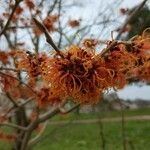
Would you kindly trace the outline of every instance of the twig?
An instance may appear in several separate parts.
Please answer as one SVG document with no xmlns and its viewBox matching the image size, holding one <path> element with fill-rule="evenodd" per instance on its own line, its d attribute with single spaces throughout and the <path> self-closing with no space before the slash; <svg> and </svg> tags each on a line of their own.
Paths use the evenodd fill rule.
<svg viewBox="0 0 150 150">
<path fill-rule="evenodd" d="M 26 150 L 28 145 L 28 142 L 31 136 L 32 132 L 32 130 L 30 131 L 25 132 L 25 134 L 22 142 L 21 149 L 19 150 Z"/>
<path fill-rule="evenodd" d="M 72 112 L 74 110 L 80 106 L 80 104 L 77 104 L 70 109 L 66 111 L 64 111 L 64 108 L 63 110 L 61 106 L 60 108 L 60 113 L 65 114 Z"/>
<path fill-rule="evenodd" d="M 6 95 L 12 103 L 13 103 L 14 107 L 18 107 L 18 103 L 10 96 L 8 92 L 6 92 Z"/>
<path fill-rule="evenodd" d="M 59 0 L 58 5 L 58 14 L 59 18 L 58 23 L 58 28 L 60 32 L 60 35 L 58 43 L 58 44 L 59 49 L 61 47 L 62 37 L 62 33 L 61 35 L 62 31 L 61 33 L 62 30 L 60 17 L 61 13 L 62 6 L 61 8 L 62 0 Z"/>
<path fill-rule="evenodd" d="M 0 70 L 4 70 L 11 71 L 18 72 L 19 70 L 12 68 L 10 68 L 0 67 Z"/>
<path fill-rule="evenodd" d="M 2 30 L 1 29 L 0 36 L 5 33 L 5 32 L 8 27 L 13 16 L 16 10 L 16 9 L 20 3 L 20 2 L 24 0 L 16 0 L 15 2 L 15 6 L 13 8 L 12 12 L 9 17 L 6 23 L 6 24 Z"/>
<path fill-rule="evenodd" d="M 55 0 L 53 4 L 50 8 L 47 14 L 48 15 L 50 15 L 54 9 L 56 5 L 58 0 Z"/>
<path fill-rule="evenodd" d="M 13 106 L 9 108 L 9 110 L 2 116 L 5 116 L 9 114 L 10 112 L 12 113 L 11 114 L 15 112 L 19 109 L 24 106 L 30 102 L 31 102 L 31 99 L 32 101 L 34 97 L 32 97 L 28 99 L 23 103 L 19 105 L 19 103 L 17 107 L 15 107 Z M 12 112 L 10 111 L 14 111 Z"/>
<path fill-rule="evenodd" d="M 113 40 L 112 43 L 105 48 L 103 50 L 100 54 L 101 57 L 104 57 L 106 53 L 110 52 L 108 51 L 110 50 L 116 46 L 120 44 L 129 45 L 130 45 L 134 42 L 130 41 L 119 41 Z M 104 42 L 103 40 L 102 42 Z"/>
<path fill-rule="evenodd" d="M 1 72 L 0 73 L 1 74 L 5 76 L 9 76 L 7 77 L 13 78 L 18 81 L 19 81 L 19 83 L 24 85 L 30 89 L 35 95 L 37 94 L 29 85 L 21 81 L 20 82 L 20 78 L 19 80 L 18 78 L 5 73 Z"/>
<path fill-rule="evenodd" d="M 48 31 L 44 25 L 34 17 L 33 16 L 33 20 L 39 29 L 45 34 L 46 40 L 54 49 L 57 53 L 59 55 L 63 58 L 64 58 L 64 56 L 57 46 L 56 45 L 49 34 Z"/>
<path fill-rule="evenodd" d="M 27 128 L 14 124 L 10 123 L 0 123 L 0 126 L 5 126 L 12 127 L 13 128 L 22 130 L 27 131 Z"/>
<path fill-rule="evenodd" d="M 57 114 L 60 113 L 60 106 L 57 106 L 56 108 L 51 111 L 49 111 L 42 115 L 30 124 L 27 128 L 27 132 L 26 132 L 24 137 L 23 142 L 21 149 L 21 150 L 25 150 L 26 145 L 27 147 L 31 145 L 28 145 L 29 140 L 33 131 L 38 125 L 39 124 L 43 122 L 44 122 L 52 117 Z M 62 107 L 66 104 L 66 100 L 65 102 L 62 102 L 61 107 Z M 73 111 L 76 107 L 72 107 L 74 108 L 70 109 L 71 110 L 67 112 L 69 112 Z"/>
<path fill-rule="evenodd" d="M 48 119 L 49 119 L 55 115 L 59 113 L 60 113 L 60 111 L 59 107 L 56 107 L 54 110 L 50 111 L 47 112 L 39 117 L 38 122 L 41 123 L 47 120 Z"/>
<path fill-rule="evenodd" d="M 118 40 L 122 34 L 122 31 L 128 24 L 136 15 L 143 7 L 147 1 L 148 0 L 144 0 L 131 14 L 125 22 L 120 31 L 116 38 Z"/>
<path fill-rule="evenodd" d="M 114 40 L 113 42 L 112 40 L 112 43 L 100 53 L 101 58 L 102 57 L 111 49 L 118 44 L 118 42 Z"/>
<path fill-rule="evenodd" d="M 28 25 L 24 26 L 10 26 L 6 28 L 8 29 L 23 29 L 32 28 L 32 26 Z"/>
<path fill-rule="evenodd" d="M 43 115 L 38 117 L 37 119 L 29 124 L 27 128 L 27 133 L 26 131 L 24 137 L 22 141 L 21 150 L 27 150 L 25 149 L 29 146 L 28 143 L 29 141 L 33 131 L 34 131 L 35 127 L 36 129 L 38 125 L 43 122 L 52 117 L 60 112 L 59 107 L 56 107 L 53 111 L 49 111 Z M 63 106 L 66 102 L 63 102 L 62 105 Z"/>
<path fill-rule="evenodd" d="M 64 37 L 67 41 L 69 45 L 72 45 L 72 43 L 70 39 L 69 40 L 69 36 L 68 38 L 67 36 L 61 29 L 61 32 L 58 28 L 56 31 L 63 36 L 64 36 Z"/>
<path fill-rule="evenodd" d="M 36 142 L 41 136 L 44 132 L 48 123 L 48 121 L 45 122 L 43 127 L 40 131 L 34 138 L 29 141 L 29 146 L 35 143 L 36 143 Z"/>
</svg>

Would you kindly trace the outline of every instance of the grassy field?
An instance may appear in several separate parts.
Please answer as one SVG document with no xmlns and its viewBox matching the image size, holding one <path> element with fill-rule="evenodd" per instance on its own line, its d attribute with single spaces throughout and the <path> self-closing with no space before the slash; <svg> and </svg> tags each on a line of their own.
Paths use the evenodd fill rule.
<svg viewBox="0 0 150 150">
<path fill-rule="evenodd" d="M 74 119 L 78 120 L 83 119 L 96 119 L 100 117 L 103 118 L 121 117 L 121 111 L 110 111 L 106 112 L 102 112 L 98 113 L 92 112 L 94 113 L 90 113 L 84 114 L 86 113 L 79 114 L 79 115 L 75 113 L 71 113 L 66 115 L 58 115 L 52 118 L 52 120 L 57 121 L 63 120 Z M 123 112 L 126 117 L 131 116 L 135 116 L 150 115 L 150 108 L 142 108 L 140 109 L 128 110 L 124 110 Z"/>
<path fill-rule="evenodd" d="M 123 150 L 122 141 L 122 129 L 121 122 L 107 122 L 103 123 L 103 127 L 104 141 L 106 142 L 102 142 L 101 129 L 100 123 L 96 123 L 76 124 L 71 124 L 72 120 L 93 119 L 95 119 L 99 117 L 99 113 L 94 113 L 90 114 L 79 114 L 81 115 L 71 114 L 66 116 L 60 115 L 52 119 L 56 121 L 63 120 L 68 120 L 68 123 L 60 125 L 48 125 L 48 126 L 42 137 L 40 142 L 34 146 L 33 150 Z M 126 142 L 127 150 L 150 150 L 150 121 L 127 121 L 129 122 L 125 122 L 125 126 Z M 135 116 L 150 115 L 150 109 L 141 109 L 139 110 L 129 110 L 124 112 L 125 116 Z M 121 112 L 115 111 L 111 112 L 104 112 L 100 114 L 102 118 L 117 117 L 121 116 Z M 10 150 L 10 147 L 11 143 L 3 142 L 1 140 L 0 145 L 0 150 Z M 101 146 L 105 143 L 105 149 Z"/>
<path fill-rule="evenodd" d="M 97 122 L 97 124 L 70 124 L 63 126 L 59 126 L 55 127 L 51 126 L 48 127 L 46 132 L 43 136 L 43 138 L 41 142 L 35 146 L 34 150 L 103 150 L 102 146 L 102 142 L 100 132 L 100 126 Z M 150 122 L 147 121 L 143 122 L 138 121 L 130 122 L 132 121 L 125 123 L 126 132 L 127 150 L 150 150 Z M 118 123 L 105 123 L 103 124 L 103 128 L 105 143 L 105 150 L 123 150 L 122 141 L 122 132 L 121 123 L 116 122 Z"/>
</svg>

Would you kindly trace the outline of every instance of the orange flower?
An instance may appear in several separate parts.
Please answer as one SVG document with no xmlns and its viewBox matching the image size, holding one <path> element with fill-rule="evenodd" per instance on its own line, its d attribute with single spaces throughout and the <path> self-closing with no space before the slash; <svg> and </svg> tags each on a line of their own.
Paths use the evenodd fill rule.
<svg viewBox="0 0 150 150">
<path fill-rule="evenodd" d="M 20 85 L 19 89 L 22 97 L 24 99 L 30 98 L 30 97 L 34 96 L 33 90 L 32 92 L 31 89 L 30 90 L 27 86 L 23 85 Z M 30 87 L 30 84 L 29 85 Z M 32 87 L 32 86 L 31 85 L 31 87 Z"/>
<path fill-rule="evenodd" d="M 58 21 L 59 16 L 57 15 L 50 15 L 52 16 L 47 16 L 44 20 L 43 22 L 49 32 L 51 32 L 55 31 L 55 28 L 54 23 Z"/>
<path fill-rule="evenodd" d="M 112 85 L 110 86 L 117 88 L 122 88 L 127 84 L 127 80 L 128 76 L 129 75 L 131 70 L 135 67 L 135 62 L 136 64 L 137 59 L 133 54 L 128 52 L 126 49 L 125 45 L 123 44 L 119 44 L 116 46 L 112 49 L 111 49 L 109 53 L 104 57 L 105 61 L 106 68 L 108 68 L 112 70 L 114 74 L 112 82 Z"/>
<path fill-rule="evenodd" d="M 23 11 L 23 8 L 19 6 L 16 8 L 15 14 L 16 12 L 16 15 L 20 15 Z"/>
<path fill-rule="evenodd" d="M 36 76 L 40 75 L 41 71 L 40 64 L 43 63 L 41 62 L 45 60 L 47 56 L 44 54 L 34 54 L 28 51 L 26 52 L 20 52 L 18 51 L 15 56 L 19 57 L 18 58 L 18 60 L 16 62 L 17 68 L 20 70 L 24 69 L 24 70 L 28 72 L 29 77 L 31 78 L 38 77 Z"/>
<path fill-rule="evenodd" d="M 48 87 L 44 87 L 40 89 L 37 91 L 37 104 L 40 108 L 45 107 L 49 105 L 52 105 L 57 104 L 61 102 L 62 102 L 63 98 L 62 99 L 62 94 L 56 92 L 56 90 L 51 89 Z"/>
<path fill-rule="evenodd" d="M 149 83 L 150 83 L 150 60 L 146 62 L 141 66 L 137 68 L 135 73 L 137 73 L 135 75 L 138 79 L 143 80 Z"/>
<path fill-rule="evenodd" d="M 146 50 L 150 51 L 150 28 L 148 28 L 144 30 L 141 36 L 136 36 L 133 38 L 132 39 L 133 43 L 142 51 L 148 51 Z"/>
<path fill-rule="evenodd" d="M 9 92 L 10 96 L 16 99 L 20 98 L 21 96 L 21 95 L 20 91 L 18 87 L 16 87 L 12 88 Z"/>
<path fill-rule="evenodd" d="M 49 32 L 52 32 L 56 30 L 55 24 L 58 20 L 59 16 L 57 15 L 49 15 L 51 16 L 47 16 L 44 20 L 43 23 Z M 33 23 L 33 32 L 38 36 L 40 36 L 43 32 L 36 26 L 34 22 Z"/>
<path fill-rule="evenodd" d="M 120 8 L 120 13 L 123 15 L 127 14 L 128 10 L 128 8 Z"/>
<path fill-rule="evenodd" d="M 80 21 L 78 20 L 70 20 L 68 23 L 70 27 L 74 28 L 80 26 Z"/>
<path fill-rule="evenodd" d="M 97 41 L 99 40 L 93 39 L 85 39 L 83 42 L 84 47 L 87 48 L 95 50 L 95 49 L 99 42 Z"/>
<path fill-rule="evenodd" d="M 35 4 L 34 4 L 33 0 L 25 0 L 25 3 L 27 7 L 31 10 L 35 8 Z"/>
<path fill-rule="evenodd" d="M 7 92 L 11 91 L 11 89 L 18 86 L 19 85 L 19 81 L 14 78 L 16 76 L 10 72 L 9 71 L 9 76 L 1 74 L 0 75 L 0 82 L 1 80 L 0 84 L 2 89 Z"/>
<path fill-rule="evenodd" d="M 73 97 L 76 102 L 81 103 L 94 103 L 98 101 L 99 99 L 100 94 L 103 90 L 107 88 L 112 77 L 110 72 L 108 68 L 108 71 L 104 66 L 104 62 L 101 58 L 97 57 L 96 56 L 96 55 L 79 47 L 75 46 L 70 46 L 72 47 L 68 48 L 64 54 L 66 58 L 60 58 L 60 57 L 56 55 L 55 57 L 47 59 L 47 61 L 43 63 L 41 67 L 44 80 L 48 82 L 52 88 L 57 89 L 57 94 L 58 92 L 68 97 Z"/>
<path fill-rule="evenodd" d="M 0 51 L 0 61 L 5 65 L 9 63 L 8 59 L 8 55 L 9 56 L 7 52 Z"/>
</svg>

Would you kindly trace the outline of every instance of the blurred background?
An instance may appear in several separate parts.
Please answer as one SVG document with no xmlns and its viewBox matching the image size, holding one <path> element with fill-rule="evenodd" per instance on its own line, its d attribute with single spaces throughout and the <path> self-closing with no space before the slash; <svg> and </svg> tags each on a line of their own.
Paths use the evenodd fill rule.
<svg viewBox="0 0 150 150">
<path fill-rule="evenodd" d="M 0 50 L 5 51 L 15 46 L 19 49 L 25 49 L 34 52 L 35 48 L 39 52 L 44 52 L 48 53 L 53 50 L 45 41 L 44 35 L 37 36 L 39 33 L 32 28 L 30 20 L 34 15 L 41 20 L 45 20 L 45 25 L 54 27 L 53 31 L 50 31 L 54 40 L 62 50 L 72 44 L 81 44 L 84 39 L 98 39 L 101 41 L 105 41 L 114 39 L 121 40 L 128 40 L 132 37 L 143 32 L 146 28 L 150 27 L 150 1 L 134 0 L 55 0 L 37 0 L 35 1 L 31 1 L 29 9 L 36 8 L 32 11 L 24 10 L 18 18 L 21 17 L 19 21 L 14 20 L 9 29 L 11 32 L 0 38 Z M 143 81 L 131 81 L 124 89 L 117 91 L 110 89 L 106 91 L 101 99 L 99 104 L 93 106 L 87 105 L 76 109 L 73 113 L 66 115 L 59 115 L 50 120 L 48 127 L 35 146 L 34 150 L 49 150 L 47 149 L 56 150 L 150 150 L 150 86 Z M 10 5 L 8 8 L 8 3 L 14 3 L 10 0 L 0 0 L 0 23 L 1 27 L 5 24 L 7 16 L 11 10 Z M 51 14 L 55 16 L 57 21 L 52 24 L 47 24 L 46 17 Z M 0 142 L 0 150 L 9 150 L 9 145 L 5 149 L 5 142 Z M 4 105 L 6 97 L 0 94 L 0 106 Z M 97 47 L 97 52 L 100 52 L 105 45 L 101 44 Z M 70 108 L 73 104 L 71 102 L 66 107 Z M 23 9 L 26 5 L 22 3 L 20 5 Z M 59 15 L 59 19 L 57 19 L 57 15 Z"/>
</svg>

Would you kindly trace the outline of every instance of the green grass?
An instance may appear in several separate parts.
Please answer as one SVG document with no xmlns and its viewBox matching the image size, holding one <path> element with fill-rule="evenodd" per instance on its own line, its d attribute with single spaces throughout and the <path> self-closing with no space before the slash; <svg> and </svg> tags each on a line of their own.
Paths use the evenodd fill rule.
<svg viewBox="0 0 150 150">
<path fill-rule="evenodd" d="M 43 138 L 39 144 L 35 145 L 35 146 L 34 150 L 89 150 L 103 150 L 102 147 L 102 142 L 100 132 L 100 125 L 99 123 L 91 124 L 75 124 L 67 123 L 69 124 L 61 125 L 49 125 L 46 131 L 43 136 Z M 127 150 L 150 150 L 150 121 L 129 121 L 125 123 Z M 122 131 L 121 122 L 105 122 L 107 123 L 103 123 L 103 128 L 106 147 L 106 149 L 104 150 L 123 150 L 122 141 Z M 52 119 L 56 121 L 63 120 L 69 120 L 92 119 L 96 119 L 100 116 L 99 115 L 103 118 L 116 117 L 120 117 L 122 112 L 118 111 L 112 111 L 110 112 L 93 113 L 87 114 L 82 114 L 78 115 L 74 113 L 70 114 L 66 116 L 60 115 L 59 115 Z M 150 109 L 148 108 L 141 108 L 143 109 L 132 110 L 128 110 L 124 111 L 125 116 L 135 116 L 150 115 Z"/>
<path fill-rule="evenodd" d="M 117 111 L 114 111 L 110 112 L 104 112 L 98 113 L 82 114 L 78 115 L 74 113 L 67 115 L 58 115 L 51 120 L 57 121 L 62 120 L 68 120 L 68 123 L 67 123 L 63 125 L 49 125 L 44 133 L 40 142 L 34 146 L 33 150 L 103 150 L 102 147 L 102 142 L 100 132 L 100 125 L 99 123 L 87 124 L 72 124 L 71 122 L 72 120 L 89 119 L 97 119 L 100 114 L 102 118 L 116 117 L 120 117 L 121 116 L 121 112 Z M 150 121 L 129 121 L 125 123 L 126 135 L 127 150 L 150 150 Z M 104 140 L 105 138 L 106 149 L 104 150 L 123 150 L 122 141 L 122 133 L 121 122 L 104 122 L 103 124 Z M 150 109 L 148 108 L 135 110 L 130 110 L 124 111 L 125 116 L 137 116 L 146 115 L 150 115 Z M 0 150 L 11 150 L 11 143 L 3 141 L 0 141 Z M 6 130 L 9 132 L 8 128 L 1 128 L 1 130 Z"/>
<path fill-rule="evenodd" d="M 52 118 L 52 120 L 58 121 L 63 120 L 74 119 L 78 120 L 83 119 L 95 119 L 99 117 L 100 115 L 102 119 L 103 118 L 116 117 L 121 117 L 121 111 L 117 111 L 113 110 L 115 111 L 102 112 L 98 113 L 92 112 L 94 113 L 86 113 L 88 114 L 82 113 L 80 114 L 72 113 L 65 115 L 58 115 Z M 127 116 L 135 116 L 150 115 L 150 108 L 139 108 L 141 109 L 128 110 L 124 110 L 124 115 Z"/>
<path fill-rule="evenodd" d="M 34 150 L 103 150 L 102 147 L 101 137 L 100 132 L 100 125 L 97 123 L 93 124 L 70 124 L 62 126 L 49 126 L 46 131 L 41 142 L 36 145 L 35 144 Z M 150 121 L 130 121 L 125 124 L 126 131 L 127 145 L 127 150 L 149 150 L 150 148 Z M 103 128 L 106 147 L 106 150 L 123 150 L 122 145 L 122 132 L 121 123 L 118 122 L 114 123 L 110 122 L 112 123 L 103 123 Z"/>
</svg>

